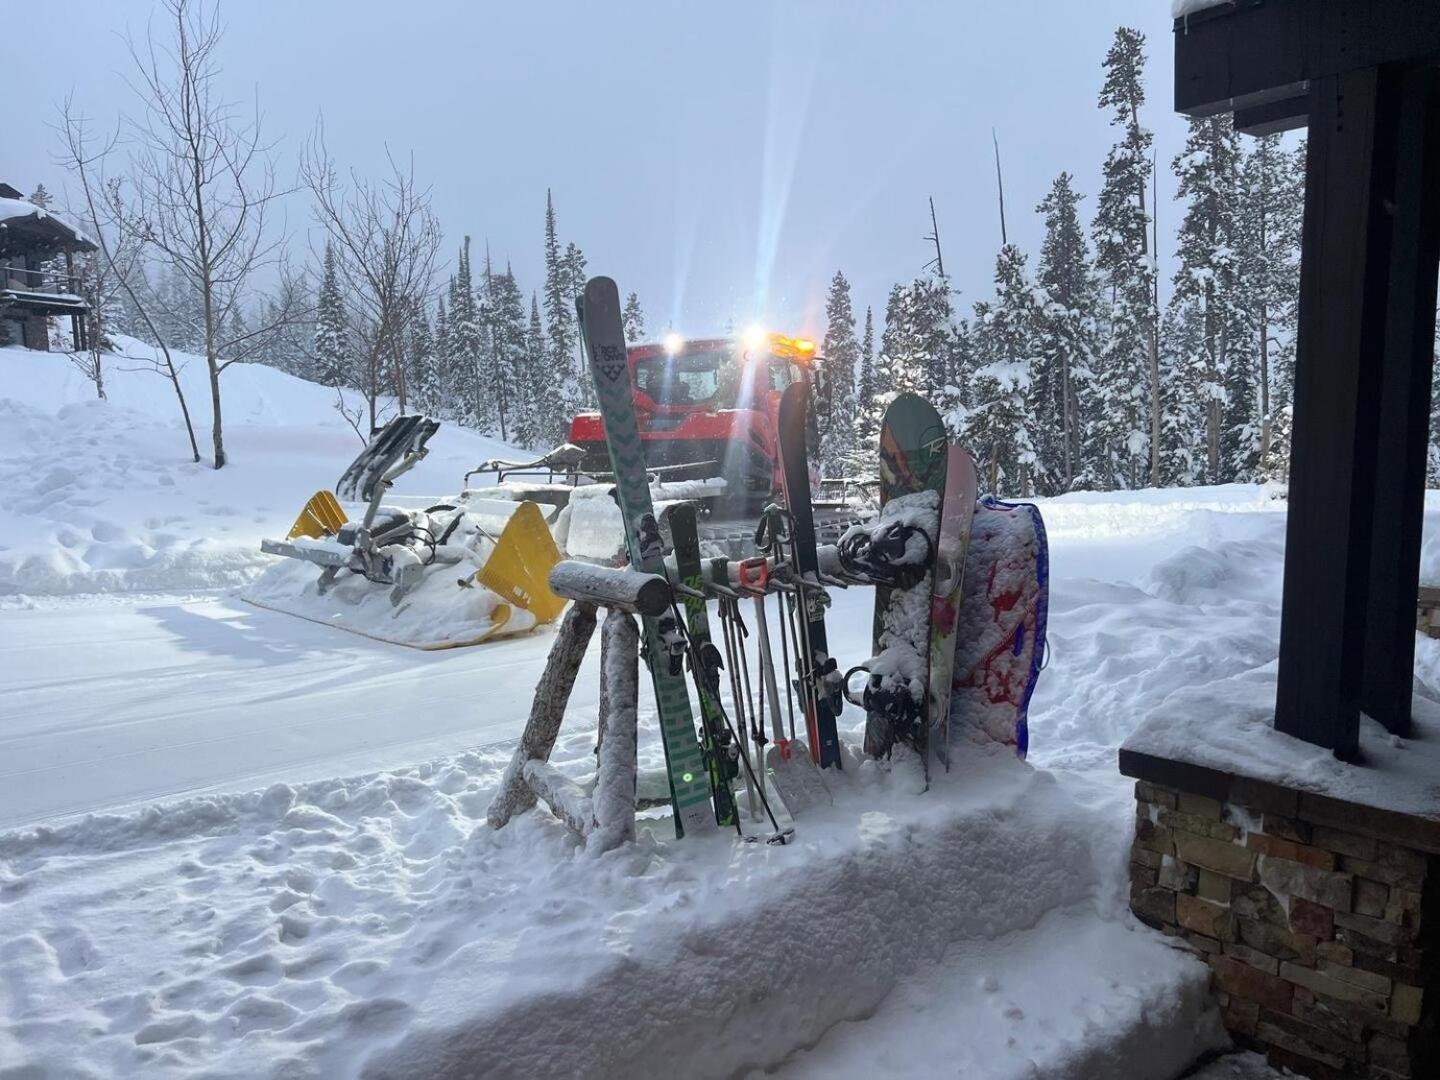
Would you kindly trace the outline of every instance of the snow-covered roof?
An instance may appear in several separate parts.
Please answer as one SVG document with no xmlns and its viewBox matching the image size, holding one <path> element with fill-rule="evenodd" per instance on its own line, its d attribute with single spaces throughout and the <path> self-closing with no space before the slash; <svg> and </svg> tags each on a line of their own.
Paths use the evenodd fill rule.
<svg viewBox="0 0 1440 1080">
<path fill-rule="evenodd" d="M 1203 9 L 1233 3 L 1235 0 L 1170 0 L 1172 18 L 1179 19 Z"/>
<path fill-rule="evenodd" d="M 57 229 L 72 238 L 77 243 L 86 248 L 93 248 L 93 241 L 79 229 L 58 215 L 25 199 L 0 197 L 0 230 L 9 227 L 11 222 L 26 219 L 33 219 L 37 222 L 48 222 L 52 230 Z"/>
</svg>

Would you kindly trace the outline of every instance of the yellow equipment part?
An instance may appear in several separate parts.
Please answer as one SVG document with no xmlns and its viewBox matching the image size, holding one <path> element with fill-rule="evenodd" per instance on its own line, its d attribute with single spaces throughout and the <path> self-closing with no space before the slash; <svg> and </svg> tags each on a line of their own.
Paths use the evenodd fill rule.
<svg viewBox="0 0 1440 1080">
<path fill-rule="evenodd" d="M 287 539 L 305 537 L 317 539 L 335 535 L 348 520 L 335 495 L 329 489 L 321 489 L 307 502 L 287 535 Z"/>
<path fill-rule="evenodd" d="M 562 558 L 538 505 L 526 502 L 510 517 L 485 565 L 475 574 L 478 581 L 503 599 L 532 613 L 538 623 L 548 623 L 559 617 L 567 602 L 553 593 L 548 586 L 548 572 Z"/>
</svg>

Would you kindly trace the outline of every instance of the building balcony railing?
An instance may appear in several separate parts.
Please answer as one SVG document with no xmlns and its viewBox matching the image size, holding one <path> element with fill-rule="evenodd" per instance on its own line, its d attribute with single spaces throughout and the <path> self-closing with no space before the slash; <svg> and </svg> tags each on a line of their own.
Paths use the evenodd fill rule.
<svg viewBox="0 0 1440 1080">
<path fill-rule="evenodd" d="M 80 285 L 77 277 L 62 270 L 30 270 L 0 265 L 0 290 L 36 294 L 55 294 L 80 296 Z"/>
</svg>

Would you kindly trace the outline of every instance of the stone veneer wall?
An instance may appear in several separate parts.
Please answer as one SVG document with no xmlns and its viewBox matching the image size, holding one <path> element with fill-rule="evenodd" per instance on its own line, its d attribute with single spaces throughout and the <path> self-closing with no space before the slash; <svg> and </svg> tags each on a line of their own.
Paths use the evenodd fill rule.
<svg viewBox="0 0 1440 1080">
<path fill-rule="evenodd" d="M 1326 824 L 1304 819 L 1305 800 L 1270 784 L 1250 786 L 1255 796 L 1247 806 L 1231 787 L 1226 801 L 1142 781 L 1136 782 L 1137 824 L 1130 865 L 1132 910 L 1141 920 L 1184 941 L 1209 963 L 1225 1023 L 1237 1042 L 1266 1053 L 1271 1062 L 1319 1080 L 1335 1077 L 1428 1078 L 1440 1076 L 1437 1034 L 1439 947 L 1434 942 L 1440 917 L 1440 858 L 1404 845 L 1405 834 L 1387 821 L 1388 841 L 1364 834 L 1365 814 L 1356 814 L 1349 832 L 1328 814 Z"/>
</svg>

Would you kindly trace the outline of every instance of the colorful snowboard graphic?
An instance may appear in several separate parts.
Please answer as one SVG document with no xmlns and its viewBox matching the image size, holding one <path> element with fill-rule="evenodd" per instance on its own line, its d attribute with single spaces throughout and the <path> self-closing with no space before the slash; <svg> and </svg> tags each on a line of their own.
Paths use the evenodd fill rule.
<svg viewBox="0 0 1440 1080">
<path fill-rule="evenodd" d="M 1048 601 L 1048 548 L 1041 514 L 1034 504 L 1005 502 L 988 496 L 980 500 L 973 519 L 960 608 L 950 716 L 952 738 L 977 736 L 1014 746 L 1023 759 L 1028 749 L 1028 708 L 1044 659 Z"/>
<path fill-rule="evenodd" d="M 930 695 L 930 742 L 937 758 L 949 769 L 950 704 L 956 653 L 956 632 L 969 542 L 976 501 L 977 481 L 974 463 L 967 451 L 952 442 L 948 449 L 945 489 L 942 501 L 932 598 L 929 683 Z"/>
</svg>

